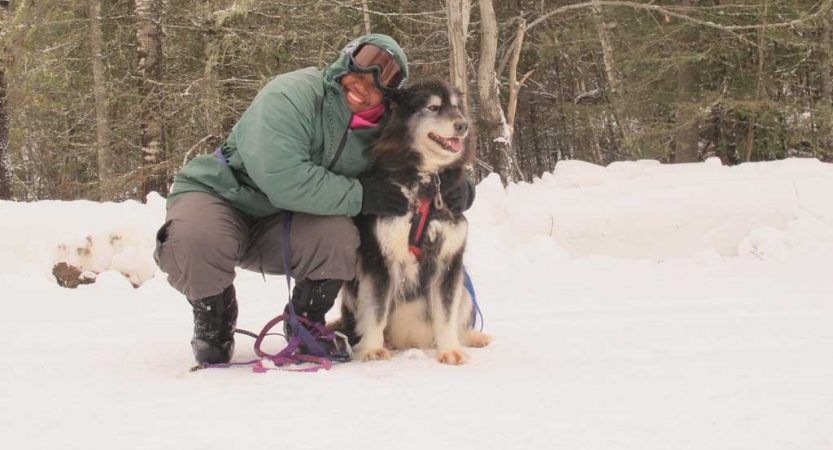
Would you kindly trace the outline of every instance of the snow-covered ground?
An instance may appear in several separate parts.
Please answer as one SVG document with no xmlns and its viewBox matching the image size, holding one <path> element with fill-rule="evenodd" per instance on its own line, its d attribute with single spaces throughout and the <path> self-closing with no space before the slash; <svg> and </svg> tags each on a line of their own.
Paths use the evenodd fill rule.
<svg viewBox="0 0 833 450">
<path fill-rule="evenodd" d="M 164 200 L 153 196 L 146 205 L 81 202 L 0 203 L 0 356 L 0 447 L 12 449 L 124 448 L 135 449 L 259 448 L 301 449 L 456 448 L 479 449 L 833 449 L 833 165 L 807 159 L 723 167 L 714 159 L 701 164 L 664 166 L 654 162 L 618 163 L 605 168 L 578 162 L 560 162 L 554 175 L 504 190 L 494 177 L 482 182 L 469 217 L 471 228 L 467 261 L 486 317 L 486 330 L 497 338 L 490 348 L 468 350 L 472 363 L 461 367 L 439 365 L 431 352 L 407 351 L 389 362 L 353 363 L 315 374 L 280 372 L 256 374 L 246 369 L 209 370 L 190 373 L 190 307 L 155 268 L 151 256 L 155 231 L 164 219 Z M 241 328 L 258 329 L 282 308 L 287 294 L 281 278 L 241 272 L 237 280 Z M 73 290 L 58 287 L 50 273 L 55 261 L 69 261 L 101 274 L 96 283 Z M 251 338 L 238 337 L 236 360 L 252 359 Z"/>
</svg>

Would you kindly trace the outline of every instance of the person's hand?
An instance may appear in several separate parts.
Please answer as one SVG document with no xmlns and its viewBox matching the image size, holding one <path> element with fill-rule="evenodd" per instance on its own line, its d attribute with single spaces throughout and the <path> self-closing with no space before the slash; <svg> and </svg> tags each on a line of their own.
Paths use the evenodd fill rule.
<svg viewBox="0 0 833 450">
<path fill-rule="evenodd" d="M 369 215 L 392 216 L 403 216 L 408 212 L 409 206 L 408 200 L 403 193 L 400 187 L 387 180 L 374 178 L 372 175 L 364 175 L 356 179 L 361 183 L 363 190 L 361 213 Z"/>
<path fill-rule="evenodd" d="M 456 169 L 443 172 L 440 176 L 441 181 L 440 188 L 442 197 L 446 205 L 455 213 L 459 214 L 469 209 L 474 201 L 475 193 L 474 185 L 469 181 L 462 170 Z"/>
</svg>

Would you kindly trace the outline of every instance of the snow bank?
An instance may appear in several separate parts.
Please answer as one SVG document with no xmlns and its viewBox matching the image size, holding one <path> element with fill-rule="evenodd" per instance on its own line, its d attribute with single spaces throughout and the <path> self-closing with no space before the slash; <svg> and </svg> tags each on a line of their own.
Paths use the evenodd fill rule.
<svg viewBox="0 0 833 450">
<path fill-rule="evenodd" d="M 488 240 L 502 241 L 500 245 L 508 248 L 526 244 L 542 245 L 542 237 L 550 238 L 572 256 L 605 256 L 654 259 L 687 258 L 714 252 L 725 257 L 742 255 L 775 256 L 785 248 L 833 244 L 833 166 L 814 159 L 792 159 L 781 161 L 744 164 L 732 167 L 722 166 L 718 159 L 712 158 L 703 163 L 664 165 L 654 161 L 619 162 L 603 167 L 579 161 L 560 161 L 553 174 L 547 174 L 531 183 L 511 184 L 504 192 L 496 176 L 489 177 L 479 185 L 477 203 L 468 215 L 475 230 L 486 224 L 494 225 Z M 494 228 L 501 230 L 500 236 L 494 234 Z"/>
<path fill-rule="evenodd" d="M 655 161 L 618 162 L 605 167 L 578 161 L 561 161 L 554 172 L 532 183 L 512 184 L 505 190 L 495 174 L 478 185 L 477 202 L 467 214 L 471 227 L 467 265 L 476 269 L 479 261 L 501 261 L 547 267 L 578 257 L 596 256 L 660 260 L 706 256 L 776 258 L 788 251 L 833 245 L 833 166 L 813 159 L 796 159 L 725 167 L 715 157 L 703 163 L 663 165 Z M 45 201 L 29 204 L 0 202 L 0 269 L 35 263 L 49 279 L 53 263 L 63 261 L 97 273 L 113 270 L 124 274 L 136 286 L 155 276 L 156 267 L 152 259 L 155 232 L 165 219 L 164 199 L 153 193 L 145 206 L 137 202 L 111 203 Z"/>
<path fill-rule="evenodd" d="M 0 202 L 0 215 L 3 219 L 0 225 L 0 270 L 19 269 L 27 265 L 36 265 L 44 277 L 54 280 L 51 273 L 53 265 L 58 262 L 66 262 L 87 271 L 98 273 L 114 271 L 124 274 L 134 285 L 140 285 L 154 276 L 157 268 L 151 256 L 155 245 L 155 232 L 165 218 L 164 199 L 152 192 L 146 205 L 133 201 L 118 203 L 101 203 L 86 201 L 46 201 L 31 203 Z"/>
</svg>

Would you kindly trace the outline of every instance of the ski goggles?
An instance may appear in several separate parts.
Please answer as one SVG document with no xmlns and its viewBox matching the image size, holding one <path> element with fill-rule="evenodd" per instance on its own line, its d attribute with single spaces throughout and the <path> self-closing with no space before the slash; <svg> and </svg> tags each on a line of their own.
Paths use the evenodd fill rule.
<svg viewBox="0 0 833 450">
<path fill-rule="evenodd" d="M 400 65 L 396 60 L 393 54 L 387 50 L 376 45 L 368 43 L 363 43 L 350 54 L 350 60 L 352 68 L 359 72 L 366 73 L 373 73 L 375 81 L 380 88 L 384 90 L 389 90 L 398 89 L 404 86 L 406 79 Z"/>
</svg>

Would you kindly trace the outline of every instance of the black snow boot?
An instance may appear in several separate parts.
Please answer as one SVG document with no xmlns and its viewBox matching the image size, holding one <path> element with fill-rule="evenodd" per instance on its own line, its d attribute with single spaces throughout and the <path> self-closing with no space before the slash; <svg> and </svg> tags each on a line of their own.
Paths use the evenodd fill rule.
<svg viewBox="0 0 833 450">
<path fill-rule="evenodd" d="M 332 279 L 316 280 L 303 279 L 297 282 L 293 290 L 292 304 L 297 315 L 303 317 L 314 323 L 325 326 L 325 315 L 333 306 L 344 281 Z M 338 332 L 335 339 L 318 338 L 316 341 L 329 359 L 344 362 L 349 361 L 353 355 L 346 338 Z M 284 331 L 287 342 L 291 342 L 296 337 L 287 319 L 284 323 Z M 302 343 L 298 350 L 303 354 L 313 355 L 312 351 Z M 288 305 L 284 312 L 288 315 Z"/>
<path fill-rule="evenodd" d="M 191 343 L 195 359 L 200 364 L 206 363 L 210 364 L 227 363 L 231 360 L 234 349 L 234 335 L 238 311 L 235 288 L 231 285 L 218 295 L 197 300 L 188 300 L 193 307 L 194 323 L 194 333 Z"/>
</svg>

